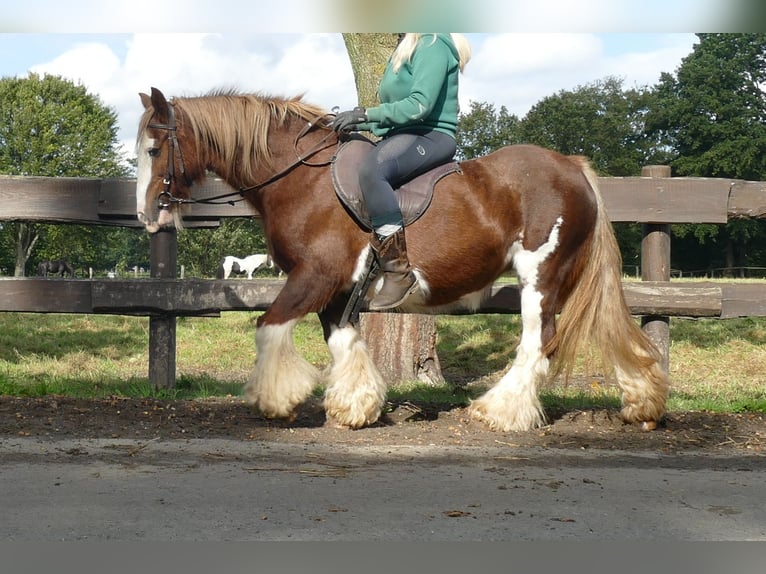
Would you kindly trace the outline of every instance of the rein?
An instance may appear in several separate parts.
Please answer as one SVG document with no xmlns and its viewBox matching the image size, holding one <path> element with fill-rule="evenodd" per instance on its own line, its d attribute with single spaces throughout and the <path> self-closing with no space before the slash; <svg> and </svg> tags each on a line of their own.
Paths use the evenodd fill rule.
<svg viewBox="0 0 766 574">
<path fill-rule="evenodd" d="M 319 167 L 328 165 L 334 161 L 334 156 L 327 161 L 316 163 L 308 163 L 307 160 L 320 151 L 328 147 L 327 140 L 336 133 L 331 130 L 314 146 L 302 155 L 298 149 L 298 142 L 325 118 L 329 117 L 331 113 L 316 117 L 313 121 L 309 121 L 296 136 L 293 146 L 297 158 L 287 166 L 260 183 L 231 192 L 204 199 L 192 198 L 185 199 L 173 196 L 170 190 L 172 182 L 175 178 L 174 164 L 175 150 L 177 149 L 181 171 L 187 187 L 192 185 L 186 174 L 185 166 L 177 136 L 177 129 L 173 104 L 168 101 L 168 124 L 162 124 L 154 123 L 147 126 L 151 128 L 164 129 L 169 132 L 168 142 L 169 148 L 167 174 L 163 181 L 164 187 L 158 198 L 159 209 L 169 209 L 172 204 L 196 204 L 219 205 L 226 204 L 233 205 L 244 200 L 244 195 L 249 192 L 263 188 L 280 179 L 300 165 L 305 165 L 309 167 Z M 226 199 L 239 195 L 238 199 Z"/>
</svg>

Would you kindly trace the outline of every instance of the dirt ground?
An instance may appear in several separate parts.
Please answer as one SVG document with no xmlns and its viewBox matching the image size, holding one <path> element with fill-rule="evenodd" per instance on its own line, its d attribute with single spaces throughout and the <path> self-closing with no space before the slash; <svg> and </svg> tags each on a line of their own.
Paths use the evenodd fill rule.
<svg viewBox="0 0 766 574">
<path fill-rule="evenodd" d="M 420 405 L 409 402 L 390 402 L 383 418 L 374 426 L 359 430 L 339 429 L 327 423 L 319 400 L 311 401 L 303 407 L 297 419 L 289 424 L 265 419 L 237 397 L 199 400 L 171 400 L 111 398 L 97 400 L 60 397 L 18 398 L 0 396 L 0 437 L 35 437 L 43 439 L 74 438 L 117 438 L 141 440 L 159 440 L 211 438 L 284 443 L 364 445 L 403 445 L 543 447 L 569 449 L 597 449 L 675 453 L 704 451 L 717 454 L 758 454 L 766 452 L 766 416 L 759 414 L 716 414 L 704 412 L 669 412 L 656 431 L 642 432 L 638 426 L 623 424 L 617 410 L 601 409 L 548 412 L 549 425 L 532 431 L 507 433 L 493 432 L 467 417 L 465 409 L 452 406 Z"/>
</svg>

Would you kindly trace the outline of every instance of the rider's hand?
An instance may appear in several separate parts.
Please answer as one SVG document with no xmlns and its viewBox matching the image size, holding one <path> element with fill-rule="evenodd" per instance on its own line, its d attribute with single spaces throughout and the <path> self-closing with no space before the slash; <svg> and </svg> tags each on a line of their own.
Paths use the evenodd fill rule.
<svg viewBox="0 0 766 574">
<path fill-rule="evenodd" d="M 356 125 L 367 121 L 367 117 L 365 108 L 357 106 L 352 110 L 340 112 L 337 114 L 331 125 L 336 132 L 347 132 L 356 129 Z"/>
</svg>

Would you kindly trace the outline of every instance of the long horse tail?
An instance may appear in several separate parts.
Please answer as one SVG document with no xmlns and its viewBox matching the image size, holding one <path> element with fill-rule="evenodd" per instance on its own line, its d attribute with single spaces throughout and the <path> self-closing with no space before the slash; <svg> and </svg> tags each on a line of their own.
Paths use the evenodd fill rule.
<svg viewBox="0 0 766 574">
<path fill-rule="evenodd" d="M 583 173 L 597 200 L 597 219 L 590 246 L 574 270 L 580 273 L 570 295 L 561 309 L 554 338 L 545 348 L 551 359 L 551 373 L 570 375 L 576 357 L 587 343 L 593 343 L 598 350 L 607 372 L 613 371 L 622 390 L 623 416 L 628 422 L 643 422 L 650 424 L 659 420 L 664 412 L 668 389 L 668 376 L 663 368 L 660 351 L 645 334 L 632 316 L 625 300 L 622 288 L 622 260 L 618 245 L 598 187 L 597 178 L 585 157 L 577 157 Z"/>
</svg>

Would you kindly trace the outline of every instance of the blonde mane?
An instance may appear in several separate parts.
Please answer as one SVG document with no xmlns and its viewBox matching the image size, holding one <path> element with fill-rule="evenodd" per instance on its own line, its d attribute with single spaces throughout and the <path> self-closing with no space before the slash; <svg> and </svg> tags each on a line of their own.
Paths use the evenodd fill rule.
<svg viewBox="0 0 766 574">
<path fill-rule="evenodd" d="M 208 148 L 216 150 L 223 162 L 242 181 L 252 181 L 254 168 L 258 166 L 273 167 L 268 138 L 270 126 L 274 123 L 279 126 L 293 115 L 307 121 L 314 121 L 328 112 L 320 107 L 302 101 L 302 95 L 287 99 L 254 93 L 241 93 L 234 91 L 215 91 L 202 96 L 173 98 L 172 102 L 178 110 L 182 111 L 194 134 L 198 153 Z M 141 120 L 140 133 L 146 128 L 154 111 L 147 110 Z"/>
</svg>

